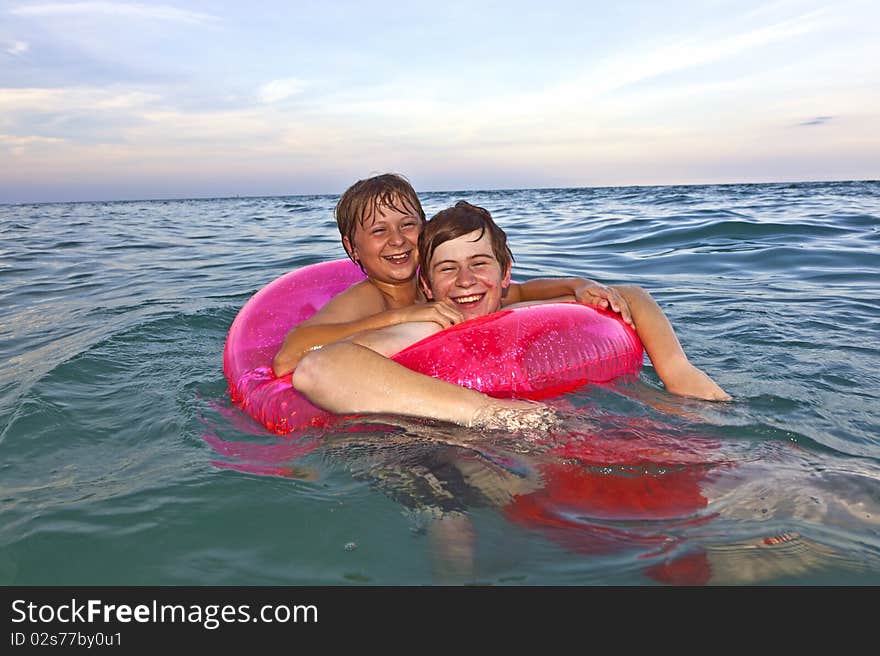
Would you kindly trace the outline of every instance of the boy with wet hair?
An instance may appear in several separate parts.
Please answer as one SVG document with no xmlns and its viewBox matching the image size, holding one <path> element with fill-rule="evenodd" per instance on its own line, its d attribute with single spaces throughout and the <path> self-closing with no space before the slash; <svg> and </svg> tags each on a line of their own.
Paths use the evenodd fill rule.
<svg viewBox="0 0 880 656">
<path fill-rule="evenodd" d="M 444 244 L 472 233 L 476 241 L 486 234 L 496 261 L 500 267 L 504 285 L 508 285 L 513 256 L 507 244 L 507 235 L 494 221 L 488 211 L 461 200 L 454 207 L 441 211 L 426 224 L 420 239 L 420 261 L 425 262 L 420 271 L 420 279 L 427 297 L 435 300 L 450 298 L 467 319 L 500 310 L 492 293 L 488 295 L 489 302 L 482 302 L 473 294 L 474 288 L 469 284 L 464 286 L 451 284 L 447 272 L 455 266 L 435 256 L 435 251 Z M 668 391 L 682 395 L 714 400 L 726 400 L 730 397 L 706 375 L 689 362 L 667 317 L 648 292 L 639 286 L 624 285 L 605 288 L 623 299 L 633 319 L 630 323 L 636 330 L 654 367 Z M 502 292 L 505 308 L 524 301 L 518 294 L 519 290 L 512 285 Z M 562 279 L 560 288 L 556 290 L 559 300 L 574 300 L 567 286 L 571 279 Z M 531 302 L 546 302 L 546 300 L 526 299 Z M 545 290 L 549 290 L 549 281 L 545 281 Z M 583 281 L 593 285 L 592 281 Z"/>
<path fill-rule="evenodd" d="M 273 370 L 277 377 L 294 371 L 302 357 L 312 350 L 361 332 L 413 321 L 432 321 L 445 328 L 461 321 L 461 315 L 449 306 L 427 302 L 417 283 L 418 254 L 417 249 L 418 238 L 425 221 L 425 214 L 417 195 L 410 183 L 400 175 L 388 173 L 358 181 L 343 193 L 337 205 L 335 214 L 343 245 L 348 256 L 367 275 L 367 279 L 338 294 L 314 315 L 288 332 L 273 360 Z"/>
<path fill-rule="evenodd" d="M 437 247 L 445 242 L 478 230 L 481 238 L 488 229 L 495 257 L 503 270 L 512 266 L 514 257 L 507 243 L 507 235 L 495 222 L 487 210 L 462 200 L 457 202 L 455 206 L 438 212 L 424 229 L 419 241 L 420 261 L 429 263 Z M 420 271 L 420 278 L 425 288 L 430 288 L 430 281 L 425 275 L 429 268 L 423 267 Z"/>
<path fill-rule="evenodd" d="M 352 257 L 352 246 L 357 226 L 363 227 L 374 215 L 378 208 L 390 208 L 402 213 L 408 213 L 419 218 L 423 225 L 427 219 L 416 192 L 405 177 L 393 173 L 386 173 L 358 181 L 346 190 L 340 198 L 335 209 L 335 217 L 346 253 L 360 266 L 363 272 L 363 266 Z"/>
</svg>

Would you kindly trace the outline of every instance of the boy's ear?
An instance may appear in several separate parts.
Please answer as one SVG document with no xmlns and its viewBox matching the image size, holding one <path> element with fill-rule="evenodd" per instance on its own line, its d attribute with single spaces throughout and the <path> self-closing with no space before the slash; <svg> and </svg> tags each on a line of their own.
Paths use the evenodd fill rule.
<svg viewBox="0 0 880 656">
<path fill-rule="evenodd" d="M 358 261 L 358 259 L 356 251 L 352 245 L 350 239 L 346 236 L 342 236 L 342 242 L 345 249 L 348 254 L 354 261 Z"/>
<path fill-rule="evenodd" d="M 511 275 L 512 265 L 508 263 L 506 270 L 502 279 L 502 288 L 507 289 L 511 282 Z"/>
<path fill-rule="evenodd" d="M 421 284 L 426 297 L 429 300 L 434 300 L 432 292 L 429 285 L 421 275 L 419 275 L 419 280 Z"/>
</svg>

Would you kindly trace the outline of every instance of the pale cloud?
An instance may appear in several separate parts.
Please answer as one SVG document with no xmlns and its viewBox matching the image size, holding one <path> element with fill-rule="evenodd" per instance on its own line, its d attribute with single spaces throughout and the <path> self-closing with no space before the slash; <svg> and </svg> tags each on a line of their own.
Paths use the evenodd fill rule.
<svg viewBox="0 0 880 656">
<path fill-rule="evenodd" d="M 833 116 L 818 116 L 814 118 L 804 122 L 799 123 L 798 126 L 811 126 L 820 125 L 824 124 L 833 119 Z"/>
<path fill-rule="evenodd" d="M 13 144 L 7 139 L 3 141 L 7 148 L 14 148 L 17 155 L 32 151 L 44 152 L 48 148 L 59 154 L 77 145 L 90 146 L 102 143 L 124 142 L 127 137 L 126 130 L 144 122 L 143 114 L 151 108 L 162 104 L 159 96 L 139 90 L 119 89 L 112 90 L 88 87 L 65 88 L 67 89 L 37 88 L 0 88 L 0 132 L 14 136 L 18 140 Z"/>
<path fill-rule="evenodd" d="M 736 56 L 746 52 L 796 37 L 806 35 L 828 26 L 827 10 L 817 10 L 794 18 L 726 37 L 680 43 L 668 48 L 662 48 L 641 59 L 641 66 L 623 77 L 624 83 L 636 82 L 649 77 L 690 68 Z"/>
<path fill-rule="evenodd" d="M 159 100 L 159 95 L 137 90 L 119 90 L 88 87 L 73 87 L 69 88 L 0 88 L 0 108 L 6 112 L 55 112 L 72 113 L 81 111 L 92 112 L 102 110 L 127 110 L 145 107 Z"/>
<path fill-rule="evenodd" d="M 315 126 L 307 127 L 293 115 L 277 111 L 272 105 L 225 111 L 187 111 L 176 108 L 160 95 L 140 89 L 85 87 L 65 88 L 0 88 L 0 128 L 8 133 L 61 136 L 67 145 L 88 143 L 94 129 L 99 129 L 101 139 L 109 135 L 111 141 L 138 144 L 150 151 L 161 145 L 176 152 L 177 146 L 185 149 L 194 144 L 215 144 L 218 149 L 228 148 L 260 151 L 271 150 L 272 145 L 293 144 L 316 146 L 319 139 L 331 132 Z M 15 143 L 18 148 L 42 143 L 38 136 Z M 293 134 L 291 124 L 299 124 L 301 132 L 290 138 L 284 135 Z"/>
<path fill-rule="evenodd" d="M 67 140 L 57 138 L 34 136 L 21 136 L 4 134 L 0 133 L 0 152 L 6 151 L 14 157 L 19 158 L 25 157 L 34 147 L 49 146 L 57 146 L 65 144 Z"/>
<path fill-rule="evenodd" d="M 359 124 L 364 132 L 380 128 L 386 136 L 424 141 L 426 146 L 476 144 L 483 148 L 496 144 L 501 148 L 510 141 L 540 143 L 550 148 L 604 139 L 610 132 L 633 133 L 636 124 L 640 132 L 661 130 L 655 115 L 664 109 L 680 108 L 687 112 L 690 105 L 705 107 L 707 102 L 717 116 L 723 114 L 735 121 L 743 109 L 731 106 L 728 95 L 737 90 L 753 95 L 758 77 L 771 89 L 778 85 L 777 72 L 765 69 L 697 82 L 685 78 L 654 88 L 636 87 L 640 82 L 702 66 L 720 63 L 827 28 L 834 21 L 821 9 L 759 27 L 742 27 L 722 34 L 683 39 L 663 45 L 649 44 L 614 54 L 561 84 L 521 89 L 505 94 L 492 94 L 475 87 L 460 88 L 455 79 L 433 84 L 447 93 L 412 98 L 412 79 L 337 95 L 327 107 L 327 114 Z M 694 129 L 693 123 L 677 121 L 684 132 Z"/>
<path fill-rule="evenodd" d="M 819 10 L 770 25 L 716 38 L 689 39 L 666 46 L 645 49 L 614 57 L 602 63 L 589 73 L 572 82 L 557 86 L 531 99 L 527 98 L 513 104 L 521 112 L 526 110 L 536 113 L 543 113 L 555 107 L 567 107 L 586 104 L 602 96 L 637 83 L 664 75 L 722 61 L 781 41 L 808 34 L 827 27 L 829 23 L 825 11 Z"/>
<path fill-rule="evenodd" d="M 54 145 L 64 143 L 65 139 L 34 136 L 20 136 L 4 134 L 0 134 L 0 146 L 13 147 L 20 147 L 34 145 Z"/>
<path fill-rule="evenodd" d="M 262 85 L 258 91 L 258 97 L 261 102 L 266 103 L 271 103 L 278 102 L 301 92 L 306 86 L 305 82 L 296 78 L 287 78 L 274 80 Z"/>
<path fill-rule="evenodd" d="M 148 19 L 197 24 L 209 23 L 218 20 L 215 16 L 165 5 L 129 4 L 96 1 L 96 2 L 46 3 L 13 8 L 10 13 L 21 16 L 39 16 L 84 15 L 122 17 L 140 19 Z"/>
<path fill-rule="evenodd" d="M 5 49 L 6 53 L 14 56 L 18 56 L 28 51 L 29 49 L 29 44 L 23 41 L 17 40 L 11 42 Z"/>
<path fill-rule="evenodd" d="M 276 132 L 270 121 L 257 112 L 182 112 L 174 110 L 147 111 L 142 115 L 146 122 L 143 126 L 128 131 L 129 138 L 145 142 L 154 140 L 186 142 L 199 141 L 213 142 L 217 144 L 270 138 Z"/>
</svg>

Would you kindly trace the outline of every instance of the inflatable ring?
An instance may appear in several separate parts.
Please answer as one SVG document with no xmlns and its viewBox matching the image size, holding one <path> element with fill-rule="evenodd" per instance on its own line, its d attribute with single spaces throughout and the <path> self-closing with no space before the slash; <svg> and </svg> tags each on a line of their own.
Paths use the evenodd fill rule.
<svg viewBox="0 0 880 656">
<path fill-rule="evenodd" d="M 575 303 L 551 303 L 504 310 L 459 324 L 422 340 L 395 355 L 392 359 L 416 371 L 495 396 L 540 399 L 567 392 L 589 383 L 604 383 L 621 376 L 638 374 L 643 362 L 643 348 L 635 332 L 615 314 Z M 355 264 L 346 259 L 310 265 L 281 276 L 256 293 L 240 310 L 228 332 L 224 353 L 224 370 L 232 401 L 271 431 L 282 434 L 309 427 L 326 427 L 334 416 L 310 403 L 293 389 L 290 374 L 276 378 L 270 364 L 289 330 L 318 311 L 329 299 L 366 277 Z"/>
</svg>

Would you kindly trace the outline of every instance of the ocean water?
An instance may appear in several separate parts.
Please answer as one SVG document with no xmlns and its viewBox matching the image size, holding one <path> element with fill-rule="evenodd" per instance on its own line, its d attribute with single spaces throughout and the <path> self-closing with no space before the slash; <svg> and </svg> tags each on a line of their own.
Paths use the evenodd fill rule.
<svg viewBox="0 0 880 656">
<path fill-rule="evenodd" d="M 585 388 L 551 402 L 566 416 L 564 430 L 552 436 L 476 435 L 456 426 L 389 416 L 324 434 L 273 435 L 246 417 L 228 400 L 221 359 L 226 332 L 241 306 L 261 287 L 288 270 L 343 255 L 332 216 L 336 196 L 314 196 L 0 206 L 0 583 L 10 585 L 408 585 L 474 583 L 491 585 L 880 584 L 880 182 L 822 183 L 447 192 L 421 195 L 428 215 L 463 198 L 488 208 L 510 236 L 516 277 L 581 275 L 609 284 L 642 284 L 664 308 L 690 358 L 735 398 L 731 403 L 709 403 L 668 395 L 648 361 L 638 379 Z"/>
</svg>

